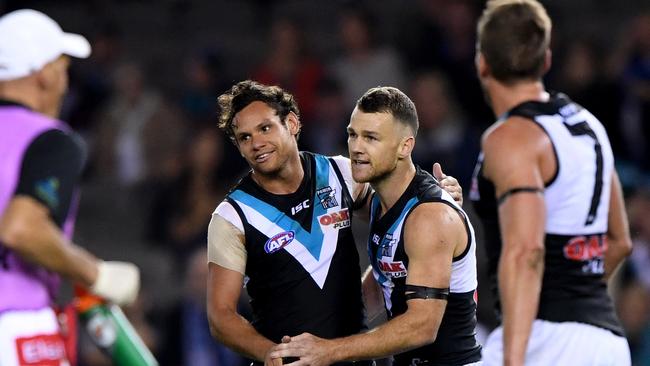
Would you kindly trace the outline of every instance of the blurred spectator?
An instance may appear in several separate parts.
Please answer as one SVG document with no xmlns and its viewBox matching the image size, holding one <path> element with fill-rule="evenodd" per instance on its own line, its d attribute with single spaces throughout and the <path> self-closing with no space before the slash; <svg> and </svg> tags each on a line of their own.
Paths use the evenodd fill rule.
<svg viewBox="0 0 650 366">
<path fill-rule="evenodd" d="M 615 155 L 619 159 L 624 159 L 625 149 L 621 134 L 620 117 L 622 94 L 620 89 L 615 80 L 603 75 L 603 59 L 599 59 L 596 55 L 603 53 L 594 43 L 583 39 L 576 39 L 570 41 L 558 58 L 557 64 L 563 66 L 557 70 L 549 84 L 553 90 L 561 90 L 569 96 L 577 103 L 583 106 L 596 116 L 604 125 L 608 133 Z"/>
<path fill-rule="evenodd" d="M 97 131 L 97 138 L 95 146 L 96 162 L 96 172 L 100 177 L 116 180 L 118 184 L 124 187 L 134 187 L 158 176 L 167 174 L 168 169 L 173 169 L 174 160 L 178 153 L 184 135 L 182 118 L 178 112 L 163 101 L 160 93 L 148 84 L 140 66 L 135 63 L 125 63 L 118 67 L 114 75 L 116 88 L 114 96 L 103 113 Z"/>
<path fill-rule="evenodd" d="M 336 155 L 341 154 L 347 156 L 347 146 L 346 142 L 347 138 L 346 128 L 352 111 L 345 107 L 343 92 L 339 83 L 333 78 L 327 77 L 319 83 L 315 108 L 315 112 L 311 120 L 307 120 L 301 134 L 300 143 L 307 146 L 300 146 L 303 149 L 314 151 L 327 155 Z"/>
<path fill-rule="evenodd" d="M 455 176 L 459 181 L 462 187 L 468 187 L 474 166 L 474 160 L 479 151 L 480 132 L 472 125 L 468 123 L 459 109 L 447 79 L 439 72 L 435 71 L 418 75 L 413 82 L 410 93 L 416 106 L 420 125 L 418 134 L 418 138 L 413 151 L 413 160 L 424 169 L 430 169 L 435 162 L 441 163 L 446 173 Z"/>
<path fill-rule="evenodd" d="M 87 133 L 93 128 L 98 118 L 98 114 L 108 101 L 113 91 L 111 76 L 123 52 L 122 42 L 123 34 L 116 24 L 109 22 L 99 27 L 96 33 L 91 40 L 93 51 L 89 59 L 84 62 L 74 66 L 71 71 L 70 89 L 63 106 L 62 114 L 74 129 L 83 134 L 85 138 L 93 137 Z"/>
<path fill-rule="evenodd" d="M 650 292 L 650 189 L 641 189 L 634 193 L 627 201 L 627 205 L 629 214 L 630 230 L 634 245 L 634 249 L 627 263 L 628 270 L 633 278 L 638 281 L 645 287 L 646 291 Z"/>
<path fill-rule="evenodd" d="M 355 103 L 369 88 L 379 86 L 391 86 L 403 89 L 406 81 L 400 58 L 394 49 L 389 46 L 377 47 L 374 31 L 376 26 L 369 13 L 359 8 L 350 7 L 343 10 L 339 17 L 339 35 L 343 49 L 343 54 L 333 63 L 332 68 L 333 73 L 341 83 L 345 99 L 345 107 L 351 111 Z"/>
<path fill-rule="evenodd" d="M 184 289 L 182 297 L 178 304 L 169 314 L 165 314 L 162 325 L 167 328 L 165 332 L 165 341 L 158 356 L 161 366 L 244 366 L 248 364 L 245 359 L 228 348 L 216 342 L 211 336 L 207 320 L 205 285 L 207 281 L 208 269 L 207 251 L 204 244 L 202 248 L 197 249 L 192 252 L 189 261 L 187 270 L 184 276 Z M 241 307 L 245 309 L 246 305 L 242 297 Z"/>
<path fill-rule="evenodd" d="M 430 69 L 440 69 L 456 88 L 453 92 L 459 106 L 473 123 L 479 123 L 480 130 L 488 126 L 493 120 L 493 116 L 483 101 L 483 94 L 474 67 L 475 35 L 475 25 L 481 3 L 470 0 L 447 1 L 443 0 L 422 0 L 417 3 L 417 13 L 409 23 L 404 25 L 399 34 L 400 46 L 408 61 L 409 69 L 418 72 L 424 72 Z"/>
<path fill-rule="evenodd" d="M 401 20 L 398 35 L 401 41 L 398 46 L 404 56 L 406 64 L 411 71 L 416 72 L 422 72 L 427 69 L 443 67 L 445 63 L 444 54 L 444 46 L 445 44 L 441 20 L 445 13 L 441 11 L 448 1 L 444 0 L 418 0 L 416 4 L 412 9 L 413 13 L 411 17 L 407 17 Z"/>
<path fill-rule="evenodd" d="M 622 34 L 618 53 L 614 56 L 615 62 L 614 67 L 621 70 L 622 89 L 624 93 L 623 107 L 620 122 L 626 155 L 636 164 L 646 170 L 650 170 L 650 142 L 650 16 L 650 12 L 645 12 L 633 19 L 628 30 Z"/>
<path fill-rule="evenodd" d="M 227 89 L 226 78 L 224 74 L 223 62 L 221 56 L 217 50 L 211 49 L 206 49 L 201 52 L 191 55 L 186 62 L 184 71 L 185 77 L 185 84 L 181 96 L 181 107 L 183 111 L 196 127 L 200 127 L 212 125 L 216 124 L 217 113 L 216 109 L 218 105 L 216 101 L 216 96 Z"/>
<path fill-rule="evenodd" d="M 623 283 L 618 294 L 617 310 L 622 323 L 625 329 L 630 346 L 634 365 L 650 365 L 650 189 L 640 189 L 631 196 L 627 202 L 632 239 L 634 244 L 634 249 L 624 268 Z"/>
<path fill-rule="evenodd" d="M 149 227 L 150 239 L 167 247 L 172 253 L 177 262 L 179 270 L 184 268 L 186 258 L 194 249 L 204 246 L 207 235 L 207 227 L 215 206 L 223 197 L 223 184 L 220 179 L 221 165 L 223 157 L 223 150 L 222 141 L 216 131 L 211 128 L 206 128 L 197 132 L 187 147 L 186 158 L 182 172 L 178 177 L 170 182 L 163 183 L 154 200 L 151 210 L 151 218 Z"/>
<path fill-rule="evenodd" d="M 323 75 L 323 67 L 315 58 L 311 57 L 310 50 L 306 46 L 303 36 L 304 32 L 295 21 L 287 18 L 281 18 L 271 23 L 270 36 L 267 53 L 264 57 L 264 62 L 252 73 L 253 79 L 267 85 L 278 85 L 290 92 L 300 101 L 301 118 L 307 122 L 313 115 L 317 100 L 316 89 Z"/>
<path fill-rule="evenodd" d="M 616 305 L 619 317 L 624 329 L 629 343 L 632 360 L 632 364 L 636 366 L 646 366 L 650 365 L 650 295 L 644 286 L 635 280 L 623 286 L 618 297 Z"/>
</svg>

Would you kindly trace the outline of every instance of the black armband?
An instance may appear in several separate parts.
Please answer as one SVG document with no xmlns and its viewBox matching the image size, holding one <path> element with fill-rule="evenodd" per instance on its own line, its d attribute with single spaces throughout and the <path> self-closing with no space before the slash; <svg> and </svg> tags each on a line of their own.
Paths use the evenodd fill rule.
<svg viewBox="0 0 650 366">
<path fill-rule="evenodd" d="M 498 205 L 500 205 L 509 197 L 514 194 L 523 193 L 542 193 L 543 195 L 544 190 L 540 188 L 534 187 L 517 187 L 509 190 L 503 193 L 498 199 Z"/>
<path fill-rule="evenodd" d="M 405 294 L 406 300 L 417 299 L 436 299 L 445 300 L 448 298 L 450 290 L 449 288 L 432 288 L 423 286 L 411 285 L 406 284 L 405 289 Z"/>
</svg>

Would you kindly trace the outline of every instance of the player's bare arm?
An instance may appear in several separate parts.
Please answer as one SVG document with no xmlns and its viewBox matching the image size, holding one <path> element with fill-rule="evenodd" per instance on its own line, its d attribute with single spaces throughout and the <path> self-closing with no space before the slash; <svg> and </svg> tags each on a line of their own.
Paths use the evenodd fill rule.
<svg viewBox="0 0 650 366">
<path fill-rule="evenodd" d="M 483 141 L 485 176 L 495 184 L 496 196 L 500 200 L 499 213 L 502 248 L 498 271 L 498 279 L 503 318 L 504 340 L 504 361 L 506 365 L 524 365 L 525 353 L 533 322 L 537 313 L 541 288 L 544 264 L 544 252 L 545 206 L 543 198 L 544 178 L 546 171 L 553 170 L 540 157 L 546 154 L 551 157 L 553 153 L 551 144 L 544 132 L 530 121 L 512 116 L 509 120 L 487 131 Z"/>
<path fill-rule="evenodd" d="M 257 332 L 249 322 L 238 313 L 237 307 L 243 286 L 245 257 L 237 253 L 237 248 L 244 250 L 244 234 L 216 213 L 214 213 L 208 229 L 208 247 L 209 269 L 207 289 L 207 311 L 211 334 L 222 343 L 247 357 L 260 361 L 264 361 L 268 351 L 275 343 Z"/>
<path fill-rule="evenodd" d="M 362 276 L 362 294 L 367 316 L 367 321 L 371 323 L 380 316 L 385 314 L 384 300 L 381 288 L 374 277 L 371 266 L 368 266 Z"/>
<path fill-rule="evenodd" d="M 268 350 L 275 344 L 258 333 L 248 321 L 237 312 L 237 306 L 243 285 L 243 275 L 238 272 L 222 267 L 214 263 L 209 263 L 208 287 L 207 291 L 208 305 L 208 319 L 212 336 L 227 346 L 248 357 L 260 361 L 264 361 Z"/>
<path fill-rule="evenodd" d="M 322 339 L 306 333 L 290 338 L 289 342 L 278 345 L 271 353 L 271 357 L 299 357 L 299 361 L 289 364 L 296 366 L 309 365 L 320 366 L 342 361 L 379 358 L 403 352 L 435 341 L 438 329 L 444 313 L 447 301 L 443 299 L 429 299 L 415 298 L 408 301 L 408 308 L 405 313 L 366 333 L 330 340 Z M 438 203 L 425 203 L 414 209 L 405 224 L 405 247 L 409 260 L 407 284 L 445 290 L 449 287 L 453 257 L 463 251 L 467 242 L 467 236 L 462 219 L 456 211 L 447 205 Z M 433 231 L 421 230 L 433 226 L 437 229 Z"/>
<path fill-rule="evenodd" d="M 610 197 L 610 204 L 608 220 L 607 242 L 608 244 L 604 257 L 605 265 L 605 280 L 607 280 L 616 270 L 621 263 L 632 251 L 632 243 L 629 231 L 629 225 L 627 215 L 624 205 L 624 201 L 620 181 L 616 172 L 613 170 Z"/>
</svg>

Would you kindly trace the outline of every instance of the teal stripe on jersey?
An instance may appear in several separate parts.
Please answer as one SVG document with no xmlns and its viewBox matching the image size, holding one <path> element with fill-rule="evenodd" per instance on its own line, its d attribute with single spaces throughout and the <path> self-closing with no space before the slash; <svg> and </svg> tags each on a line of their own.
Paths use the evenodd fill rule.
<svg viewBox="0 0 650 366">
<path fill-rule="evenodd" d="M 307 231 L 300 223 L 295 221 L 291 218 L 275 207 L 241 190 L 237 190 L 231 193 L 230 197 L 235 200 L 243 203 L 253 208 L 265 217 L 286 231 L 294 231 L 297 240 L 305 246 L 305 247 L 316 260 L 319 260 L 324 239 L 324 235 L 321 229 L 318 218 L 328 212 L 320 202 L 320 198 L 315 194 L 318 189 L 329 185 L 329 161 L 325 156 L 315 155 L 316 167 L 316 188 L 311 204 L 313 208 L 312 213 L 311 232 Z M 251 225 L 255 226 L 253 222 Z"/>
<path fill-rule="evenodd" d="M 372 239 L 373 233 L 370 233 L 370 236 L 368 240 L 368 252 L 370 261 L 373 268 L 378 275 L 380 284 L 387 282 L 389 280 L 380 269 L 377 264 L 381 259 L 382 255 L 381 256 L 382 250 L 378 248 L 373 259 L 372 249 L 372 245 L 381 246 L 383 238 L 380 238 L 378 244 L 373 244 Z M 417 197 L 413 197 L 407 202 L 398 219 L 394 222 L 386 233 L 393 236 L 399 224 L 403 221 L 405 216 L 411 209 L 419 201 Z M 379 198 L 376 194 L 371 205 L 371 220 L 374 220 L 376 210 L 380 208 Z"/>
</svg>

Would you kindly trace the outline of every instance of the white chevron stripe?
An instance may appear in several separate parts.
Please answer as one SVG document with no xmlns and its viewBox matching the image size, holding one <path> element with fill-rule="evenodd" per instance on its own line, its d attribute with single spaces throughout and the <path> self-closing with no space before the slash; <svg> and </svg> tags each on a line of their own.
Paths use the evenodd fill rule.
<svg viewBox="0 0 650 366">
<path fill-rule="evenodd" d="M 320 225 L 323 232 L 323 243 L 318 261 L 313 257 L 304 244 L 300 242 L 296 236 L 293 241 L 283 248 L 289 253 L 308 271 L 310 275 L 321 289 L 323 288 L 330 268 L 330 264 L 337 247 L 339 229 L 333 229 L 334 225 L 324 226 Z M 240 201 L 237 201 L 245 216 L 248 223 L 268 237 L 272 237 L 287 230 L 282 228 L 261 214 L 253 208 Z M 342 189 L 332 168 L 330 166 L 329 173 L 329 183 L 335 191 L 336 200 L 339 205 L 327 210 L 328 213 L 336 212 L 341 210 L 342 196 Z M 311 202 L 315 205 L 321 202 Z"/>
</svg>

